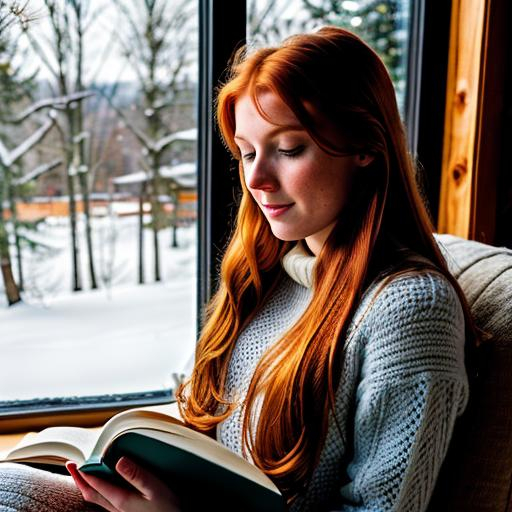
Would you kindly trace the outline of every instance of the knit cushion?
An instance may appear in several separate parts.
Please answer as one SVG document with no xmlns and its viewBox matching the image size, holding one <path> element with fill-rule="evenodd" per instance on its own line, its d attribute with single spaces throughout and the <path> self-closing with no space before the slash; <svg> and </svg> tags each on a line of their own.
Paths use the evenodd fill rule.
<svg viewBox="0 0 512 512">
<path fill-rule="evenodd" d="M 478 327 L 489 333 L 495 342 L 505 342 L 512 343 L 512 249 L 495 247 L 473 241 L 469 241 L 450 235 L 437 235 L 438 242 L 445 255 L 451 272 L 458 280 L 467 298 Z"/>
<path fill-rule="evenodd" d="M 477 325 L 485 331 L 487 339 L 479 349 L 477 359 L 478 376 L 471 384 L 470 400 L 464 415 L 458 420 L 450 448 L 438 480 L 429 511 L 504 512 L 511 510 L 512 466 L 512 250 L 494 247 L 448 235 L 438 235 L 437 239 L 444 253 L 451 271 L 457 279 L 466 295 Z"/>
</svg>

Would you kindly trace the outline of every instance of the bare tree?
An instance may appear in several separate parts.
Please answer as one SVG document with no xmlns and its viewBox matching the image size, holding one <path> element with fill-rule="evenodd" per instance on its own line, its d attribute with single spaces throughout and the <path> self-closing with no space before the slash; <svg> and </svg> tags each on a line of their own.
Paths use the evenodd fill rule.
<svg viewBox="0 0 512 512">
<path fill-rule="evenodd" d="M 53 86 L 55 93 L 67 97 L 85 90 L 83 74 L 84 64 L 84 38 L 101 10 L 91 11 L 89 0 L 44 0 L 44 6 L 50 28 L 51 36 L 45 45 L 29 26 L 25 31 L 31 46 L 53 77 Z M 83 203 L 90 284 L 93 289 L 98 288 L 95 270 L 91 229 L 89 192 L 90 188 L 89 172 L 90 166 L 87 160 L 86 146 L 89 134 L 84 128 L 84 108 L 81 101 L 67 103 L 63 111 L 65 121 L 61 134 L 63 151 L 66 170 L 72 251 L 73 290 L 77 291 L 82 289 L 79 265 L 79 248 L 77 236 L 77 217 L 76 184 L 77 180 Z"/>
<path fill-rule="evenodd" d="M 195 44 L 193 38 L 197 33 L 195 13 L 196 9 L 195 3 L 190 0 L 177 0 L 173 2 L 162 0 L 131 0 L 131 2 L 114 0 L 127 26 L 127 30 L 119 35 L 119 41 L 123 54 L 137 78 L 142 100 L 140 104 L 136 105 L 137 113 L 142 114 L 143 124 L 142 129 L 119 109 L 116 109 L 141 144 L 143 170 L 149 174 L 150 179 L 141 194 L 139 213 L 139 282 L 144 282 L 142 258 L 143 230 L 143 213 L 144 193 L 148 194 L 151 205 L 151 226 L 153 234 L 154 274 L 155 281 L 161 281 L 158 232 L 165 225 L 163 221 L 164 215 L 159 196 L 165 191 L 159 171 L 163 163 L 164 153 L 174 139 L 169 130 L 169 121 L 166 117 L 166 110 L 174 104 L 181 94 L 186 76 L 190 70 Z"/>
<path fill-rule="evenodd" d="M 21 2 L 14 0 L 0 0 L 0 34 L 4 33 L 11 25 L 17 21 L 23 25 L 28 25 L 29 22 L 35 19 L 34 13 L 28 9 L 28 0 Z"/>
<path fill-rule="evenodd" d="M 94 261 L 90 214 L 89 187 L 89 166 L 86 160 L 86 140 L 89 135 L 84 129 L 83 103 L 79 102 L 75 110 L 75 135 L 73 139 L 75 152 L 74 154 L 75 164 L 78 174 L 80 190 L 82 197 L 85 222 L 86 243 L 88 255 L 89 274 L 92 289 L 97 289 L 97 282 Z M 84 88 L 83 79 L 83 68 L 84 62 L 83 53 L 84 37 L 86 29 L 86 20 L 90 24 L 90 20 L 87 20 L 89 11 L 89 1 L 81 0 L 67 0 L 71 11 L 74 16 L 74 21 L 76 45 L 76 73 L 74 89 L 81 92 Z"/>
</svg>

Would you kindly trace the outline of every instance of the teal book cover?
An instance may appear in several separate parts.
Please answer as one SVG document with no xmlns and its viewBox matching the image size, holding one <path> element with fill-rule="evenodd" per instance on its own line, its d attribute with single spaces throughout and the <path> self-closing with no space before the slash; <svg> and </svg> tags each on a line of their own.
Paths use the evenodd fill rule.
<svg viewBox="0 0 512 512">
<path fill-rule="evenodd" d="M 185 510 L 201 510 L 216 509 L 251 512 L 280 512 L 286 510 L 286 504 L 282 495 L 260 484 L 182 448 L 136 432 L 128 432 L 113 440 L 102 460 L 89 459 L 80 468 L 81 470 L 120 485 L 130 485 L 113 469 L 121 456 L 125 455 L 159 476 L 178 495 Z"/>
</svg>

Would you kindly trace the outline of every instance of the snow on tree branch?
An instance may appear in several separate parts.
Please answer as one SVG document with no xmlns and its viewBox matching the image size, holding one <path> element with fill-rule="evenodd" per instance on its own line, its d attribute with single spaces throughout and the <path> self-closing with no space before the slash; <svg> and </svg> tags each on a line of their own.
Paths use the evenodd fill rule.
<svg viewBox="0 0 512 512">
<path fill-rule="evenodd" d="M 66 108 L 71 103 L 83 100 L 96 94 L 94 91 L 82 91 L 81 92 L 75 93 L 60 97 L 44 99 L 36 102 L 23 111 L 15 118 L 8 121 L 14 123 L 20 123 L 34 113 L 47 107 L 60 110 Z"/>
<path fill-rule="evenodd" d="M 9 152 L 1 140 L 0 141 L 0 163 L 2 163 L 2 165 L 5 165 L 4 161 L 5 162 L 9 161 L 10 154 L 9 153 Z"/>
<path fill-rule="evenodd" d="M 48 115 L 49 119 L 20 145 L 11 151 L 7 149 L 0 139 L 0 159 L 2 166 L 9 167 L 26 153 L 35 145 L 40 142 L 51 128 L 52 128 L 56 121 L 56 115 L 54 111 L 50 111 Z"/>
<path fill-rule="evenodd" d="M 193 141 L 197 140 L 197 129 L 190 129 L 177 132 L 167 135 L 163 137 L 154 144 L 154 151 L 158 153 L 160 152 L 173 142 L 178 141 Z"/>
<path fill-rule="evenodd" d="M 171 143 L 175 141 L 195 141 L 197 138 L 197 130 L 195 129 L 184 130 L 167 135 L 156 141 L 152 140 L 149 136 L 135 126 L 120 109 L 115 106 L 111 99 L 106 94 L 102 93 L 111 107 L 112 107 L 125 123 L 127 128 L 133 133 L 147 152 L 159 153 Z"/>
<path fill-rule="evenodd" d="M 31 181 L 37 179 L 42 175 L 54 169 L 63 163 L 62 159 L 56 159 L 52 161 L 52 162 L 40 165 L 30 172 L 23 176 L 19 178 L 12 180 L 12 183 L 17 186 L 25 185 Z"/>
</svg>

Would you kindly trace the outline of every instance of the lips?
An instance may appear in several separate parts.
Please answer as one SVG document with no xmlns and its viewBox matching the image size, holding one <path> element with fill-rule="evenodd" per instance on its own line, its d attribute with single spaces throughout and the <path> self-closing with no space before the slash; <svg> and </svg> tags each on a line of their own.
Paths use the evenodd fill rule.
<svg viewBox="0 0 512 512">
<path fill-rule="evenodd" d="M 294 204 L 295 203 L 290 203 L 288 204 L 263 204 L 263 207 L 270 217 L 274 218 L 279 216 L 287 212 Z"/>
</svg>

